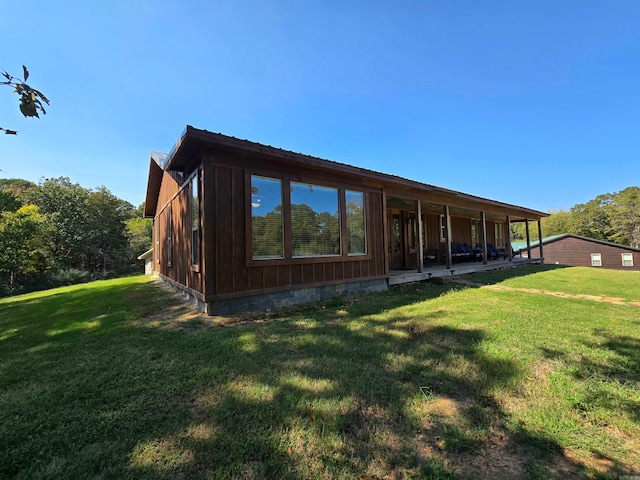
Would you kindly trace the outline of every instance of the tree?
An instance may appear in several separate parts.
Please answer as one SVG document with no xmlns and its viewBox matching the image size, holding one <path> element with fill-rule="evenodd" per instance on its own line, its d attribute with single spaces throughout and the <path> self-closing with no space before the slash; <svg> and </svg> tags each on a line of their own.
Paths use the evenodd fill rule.
<svg viewBox="0 0 640 480">
<path fill-rule="evenodd" d="M 47 221 L 39 212 L 37 207 L 33 205 L 27 205 L 20 208 L 15 212 L 6 212 L 0 215 L 0 271 L 8 272 L 10 277 L 9 286 L 14 287 L 16 273 L 29 274 L 43 271 L 47 265 L 46 239 L 50 232 L 50 227 Z"/>
<path fill-rule="evenodd" d="M 29 72 L 26 66 L 23 65 L 23 78 L 21 79 L 12 75 L 5 71 L 1 72 L 6 81 L 0 81 L 0 85 L 12 87 L 19 98 L 20 103 L 19 108 L 24 117 L 34 117 L 39 118 L 39 113 L 47 114 L 43 104 L 49 105 L 49 101 L 40 91 L 33 88 L 26 83 L 29 77 Z M 17 135 L 17 131 L 0 127 L 0 131 L 4 131 L 5 134 Z"/>
<path fill-rule="evenodd" d="M 153 220 L 149 218 L 143 218 L 144 210 L 144 202 L 131 212 L 131 217 L 125 221 L 129 243 L 131 250 L 131 254 L 134 258 L 143 253 L 152 247 L 152 236 Z"/>
<path fill-rule="evenodd" d="M 609 239 L 614 242 L 630 246 L 634 248 L 640 248 L 640 187 L 632 186 L 613 194 L 611 200 L 609 207 L 609 218 L 610 222 Z"/>
<path fill-rule="evenodd" d="M 610 193 L 599 195 L 593 199 L 583 204 L 577 204 L 570 210 L 573 219 L 574 231 L 570 232 L 579 235 L 599 240 L 609 241 L 608 234 L 611 230 L 610 213 L 611 195 Z"/>
<path fill-rule="evenodd" d="M 55 179 L 43 179 L 36 188 L 28 190 L 24 195 L 26 202 L 38 206 L 40 212 L 47 217 L 54 227 L 48 242 L 57 267 L 86 269 L 86 254 L 89 247 L 88 236 L 88 229 L 90 222 L 87 204 L 90 191 L 77 184 L 73 184 L 68 177 L 62 177 Z"/>
</svg>

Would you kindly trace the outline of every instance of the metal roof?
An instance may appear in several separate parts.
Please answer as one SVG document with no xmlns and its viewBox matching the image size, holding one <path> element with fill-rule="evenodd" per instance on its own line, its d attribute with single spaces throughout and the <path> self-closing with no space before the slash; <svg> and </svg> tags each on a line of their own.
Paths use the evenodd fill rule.
<svg viewBox="0 0 640 480">
<path fill-rule="evenodd" d="M 542 242 L 543 245 L 565 238 L 570 237 L 605 245 L 613 246 L 639 252 L 640 250 L 629 246 L 606 241 L 573 234 L 564 233 L 552 236 L 543 237 Z M 527 247 L 526 241 L 524 242 L 512 242 L 512 250 L 525 250 Z M 540 242 L 537 240 L 530 242 L 531 248 L 537 248 Z"/>
<path fill-rule="evenodd" d="M 363 175 L 370 179 L 388 185 L 404 188 L 412 188 L 424 192 L 431 191 L 466 200 L 512 209 L 516 209 L 534 218 L 545 217 L 549 214 L 524 207 L 465 193 L 413 180 L 398 176 L 308 155 L 250 141 L 231 136 L 199 129 L 188 125 L 168 155 L 154 153 L 158 159 L 154 161 L 164 170 L 186 171 L 194 162 L 204 147 L 208 145 L 226 149 L 239 150 L 273 156 L 282 160 L 304 162 L 315 167 L 327 170 L 339 171 L 344 174 Z M 159 155 L 163 155 L 161 162 Z"/>
</svg>

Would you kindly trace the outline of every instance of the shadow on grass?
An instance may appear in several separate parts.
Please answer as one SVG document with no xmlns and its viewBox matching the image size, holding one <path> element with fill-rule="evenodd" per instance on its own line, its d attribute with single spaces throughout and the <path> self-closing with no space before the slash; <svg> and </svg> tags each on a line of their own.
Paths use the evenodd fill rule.
<svg viewBox="0 0 640 480">
<path fill-rule="evenodd" d="M 474 273 L 460 276 L 460 278 L 485 285 L 496 284 L 504 281 L 510 279 L 547 271 L 569 268 L 568 266 L 562 265 L 549 265 L 543 264 L 541 265 L 520 265 L 508 266 L 502 269 L 483 272 Z"/>
<path fill-rule="evenodd" d="M 516 361 L 490 355 L 479 347 L 486 337 L 485 331 L 416 321 L 395 308 L 441 295 L 447 289 L 425 285 L 386 294 L 337 300 L 270 322 L 225 329 L 205 330 L 196 335 L 132 325 L 130 321 L 167 301 L 152 284 L 105 288 L 96 293 L 88 287 L 63 296 L 43 297 L 32 319 L 27 318 L 34 305 L 0 321 L 0 332 L 18 329 L 18 333 L 1 342 L 0 413 L 0 476 L 15 478 L 301 478 L 456 478 L 492 478 L 509 461 L 510 478 L 526 478 L 533 465 L 546 465 L 561 449 L 555 442 L 523 427 L 510 429 L 507 414 L 491 393 L 496 388 L 507 388 L 524 373 Z M 491 448 L 503 442 L 511 454 L 504 458 L 491 458 Z M 119 314 L 100 318 L 96 325 L 88 326 L 110 307 Z M 435 310 L 432 317 L 443 321 L 445 313 Z M 577 463 L 566 468 L 578 472 L 581 468 Z"/>
</svg>

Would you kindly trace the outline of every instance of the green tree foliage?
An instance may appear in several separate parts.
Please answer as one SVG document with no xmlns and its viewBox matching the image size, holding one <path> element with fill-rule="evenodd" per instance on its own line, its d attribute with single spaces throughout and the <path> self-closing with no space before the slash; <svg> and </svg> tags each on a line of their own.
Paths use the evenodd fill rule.
<svg viewBox="0 0 640 480">
<path fill-rule="evenodd" d="M 283 254 L 282 206 L 278 205 L 273 210 L 264 216 L 256 215 L 252 215 L 252 252 L 253 258 L 281 258 Z"/>
<path fill-rule="evenodd" d="M 326 212 L 317 212 L 307 205 L 303 204 L 291 204 L 292 240 L 293 256 L 333 255 L 340 254 L 340 228 L 339 217 L 337 213 L 333 214 Z"/>
<path fill-rule="evenodd" d="M 544 237 L 567 233 L 617 243 L 635 248 L 640 248 L 640 187 L 632 186 L 618 192 L 602 194 L 584 203 L 574 205 L 569 211 L 564 210 L 552 211 L 550 216 L 542 219 L 542 228 Z M 512 240 L 517 241 L 523 241 L 526 237 L 524 223 L 513 223 L 512 228 Z M 538 239 L 537 228 L 531 228 L 530 237 L 533 241 Z"/>
<path fill-rule="evenodd" d="M 19 108 L 24 117 L 34 117 L 39 118 L 40 113 L 47 114 L 43 104 L 49 105 L 49 100 L 39 91 L 26 83 L 29 77 L 29 72 L 26 66 L 23 65 L 23 74 L 22 78 L 16 77 L 5 71 L 1 73 L 5 80 L 0 81 L 0 85 L 12 88 L 19 98 Z M 4 131 L 5 134 L 11 134 L 16 135 L 17 131 L 0 127 L 0 131 Z"/>
<path fill-rule="evenodd" d="M 51 227 L 47 221 L 39 212 L 37 207 L 33 205 L 21 206 L 16 212 L 7 211 L 0 215 L 0 271 L 9 275 L 9 283 L 10 287 L 14 286 L 16 274 L 24 275 L 43 271 L 47 268 L 48 260 L 48 252 L 46 246 L 46 240 L 51 232 Z"/>
<path fill-rule="evenodd" d="M 0 247 L 0 287 L 15 293 L 24 287 L 31 289 L 72 283 L 110 274 L 141 270 L 142 265 L 136 258 L 151 246 L 152 220 L 142 218 L 144 205 L 135 208 L 129 203 L 116 197 L 106 188 L 87 189 L 65 177 L 41 180 L 37 185 L 20 179 L 0 180 L 0 226 L 3 232 Z"/>
<path fill-rule="evenodd" d="M 609 206 L 610 227 L 609 236 L 610 240 L 618 243 L 630 246 L 634 248 L 640 248 L 640 187 L 633 186 L 625 189 L 614 195 Z"/>
<path fill-rule="evenodd" d="M 0 190 L 0 213 L 5 212 L 14 212 L 18 210 L 22 205 L 22 204 L 15 194 L 14 194 L 8 189 Z"/>
<path fill-rule="evenodd" d="M 152 247 L 152 235 L 153 221 L 149 218 L 143 218 L 144 207 L 144 203 L 131 212 L 131 217 L 125 221 L 129 243 L 131 250 L 131 255 L 136 257 L 143 253 Z"/>
<path fill-rule="evenodd" d="M 573 220 L 573 231 L 567 232 L 587 237 L 605 241 L 609 241 L 608 234 L 611 230 L 610 215 L 610 208 L 612 194 L 608 194 L 599 195 L 593 199 L 583 204 L 578 204 L 571 208 L 571 212 Z"/>
<path fill-rule="evenodd" d="M 91 272 L 106 274 L 108 270 L 118 269 L 130 263 L 128 256 L 128 236 L 125 222 L 130 218 L 134 209 L 131 204 L 115 197 L 104 186 L 94 190 L 85 188 L 65 177 L 42 180 L 38 187 L 27 191 L 24 196 L 31 203 L 37 205 L 54 227 L 49 240 L 49 248 L 58 268 L 74 268 Z"/>
</svg>

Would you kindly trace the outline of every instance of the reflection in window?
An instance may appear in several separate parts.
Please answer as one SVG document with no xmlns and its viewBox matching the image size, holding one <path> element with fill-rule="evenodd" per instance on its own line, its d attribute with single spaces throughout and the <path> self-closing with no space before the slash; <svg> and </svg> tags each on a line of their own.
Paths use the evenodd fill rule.
<svg viewBox="0 0 640 480">
<path fill-rule="evenodd" d="M 291 202 L 292 248 L 293 257 L 302 257 L 336 255 L 341 255 L 341 247 L 338 189 L 296 182 L 291 182 Z"/>
<path fill-rule="evenodd" d="M 400 219 L 400 215 L 395 212 L 392 216 L 392 252 L 397 253 L 401 252 L 401 242 Z"/>
<path fill-rule="evenodd" d="M 191 182 L 191 208 L 192 230 L 191 242 L 192 252 L 192 265 L 199 265 L 199 202 L 198 175 L 197 171 Z"/>
<path fill-rule="evenodd" d="M 417 249 L 417 228 L 416 213 L 410 212 L 407 217 L 409 238 L 409 250 L 414 253 Z"/>
<path fill-rule="evenodd" d="M 365 212 L 364 197 L 364 192 L 345 191 L 346 199 L 347 230 L 348 234 L 348 255 L 362 255 L 366 254 Z"/>
<path fill-rule="evenodd" d="M 251 176 L 252 233 L 252 259 L 268 259 L 283 258 L 283 228 L 281 180 L 256 176 Z"/>
</svg>

